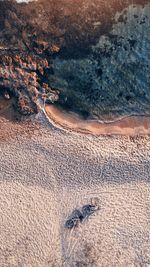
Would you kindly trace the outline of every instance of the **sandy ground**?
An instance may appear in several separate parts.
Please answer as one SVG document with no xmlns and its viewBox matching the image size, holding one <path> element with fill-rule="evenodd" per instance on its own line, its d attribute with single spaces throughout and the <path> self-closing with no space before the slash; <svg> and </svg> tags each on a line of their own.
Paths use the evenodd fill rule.
<svg viewBox="0 0 150 267">
<path fill-rule="evenodd" d="M 68 113 L 65 112 L 57 107 L 53 105 L 46 105 L 45 107 L 45 111 L 51 123 L 58 127 L 62 127 L 63 128 L 72 130 L 77 132 L 95 134 L 93 135 L 97 135 L 104 134 L 102 135 L 110 134 L 129 135 L 146 134 L 150 134 L 150 116 L 144 117 L 146 116 L 132 116 L 119 119 L 113 122 L 101 122 L 97 120 L 84 120 L 78 115 L 72 112 Z"/>
<path fill-rule="evenodd" d="M 73 132 L 66 132 L 50 125 L 43 115 L 38 115 L 38 119 L 42 124 L 35 123 L 15 124 L 4 119 L 0 123 L 0 152 L 1 156 L 0 169 L 0 267 L 60 267 L 64 266 L 75 267 L 150 267 L 150 189 L 149 185 L 150 173 L 150 137 L 100 136 L 85 135 Z M 100 209 L 76 228 L 72 230 L 65 229 L 64 224 L 66 219 L 74 209 L 97 199 Z"/>
</svg>

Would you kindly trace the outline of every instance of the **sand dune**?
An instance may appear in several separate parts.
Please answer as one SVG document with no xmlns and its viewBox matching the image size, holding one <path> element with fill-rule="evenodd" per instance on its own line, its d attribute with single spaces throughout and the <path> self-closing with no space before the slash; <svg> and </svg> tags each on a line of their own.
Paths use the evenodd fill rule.
<svg viewBox="0 0 150 267">
<path fill-rule="evenodd" d="M 40 113 L 37 117 L 41 124 L 37 123 L 37 129 L 31 124 L 17 124 L 4 120 L 1 132 L 0 152 L 1 156 L 0 169 L 0 214 L 1 218 L 0 225 L 1 232 L 0 243 L 0 267 L 60 267 L 64 266 L 75 267 L 110 267 L 114 266 L 119 267 L 148 267 L 150 260 L 150 226 L 149 222 L 150 216 L 150 190 L 149 186 L 150 160 L 150 140 L 148 136 L 139 137 L 99 136 L 86 135 L 62 131 L 52 126 Z M 65 229 L 64 224 L 70 213 L 75 209 L 89 203 L 95 199 L 98 201 L 100 209 L 77 227 L 71 230 Z"/>
<path fill-rule="evenodd" d="M 96 135 L 104 134 L 102 135 L 109 134 L 129 135 L 146 134 L 150 134 L 150 117 L 142 116 L 135 116 L 125 117 L 121 119 L 119 119 L 113 122 L 101 122 L 97 120 L 85 120 L 80 117 L 76 114 L 72 113 L 67 113 L 57 107 L 53 105 L 46 105 L 45 108 L 46 113 L 51 122 L 55 124 L 53 125 L 78 132 L 84 133 L 88 133 Z"/>
</svg>

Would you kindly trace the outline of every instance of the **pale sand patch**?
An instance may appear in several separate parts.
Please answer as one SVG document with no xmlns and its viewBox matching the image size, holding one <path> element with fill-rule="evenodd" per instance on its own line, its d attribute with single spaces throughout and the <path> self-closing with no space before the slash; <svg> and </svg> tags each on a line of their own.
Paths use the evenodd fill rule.
<svg viewBox="0 0 150 267">
<path fill-rule="evenodd" d="M 60 131 L 47 125 L 38 127 L 34 134 L 28 135 L 28 125 L 15 125 L 11 122 L 5 121 L 5 126 L 1 128 L 1 135 L 7 134 L 7 140 L 0 143 L 0 152 L 1 156 L 0 167 L 0 236 L 0 267 L 60 267 L 64 266 L 75 267 L 113 267 L 149 267 L 150 261 L 150 193 L 149 181 L 150 175 L 150 137 L 109 137 L 103 136 L 97 137 L 89 135 L 76 134 Z M 93 215 L 76 229 L 72 231 L 64 230 L 64 222 L 72 210 L 90 202 L 92 198 L 99 198 L 100 210 Z M 13 131 L 15 127 L 19 129 L 13 138 Z M 47 122 L 42 117 L 43 123 Z"/>
<path fill-rule="evenodd" d="M 80 188 L 77 190 L 72 189 L 69 193 L 67 189 L 61 190 L 57 194 L 49 190 L 44 189 L 37 186 L 24 186 L 19 183 L 8 183 L 2 182 L 0 186 L 1 193 L 0 196 L 1 235 L 0 242 L 0 266 L 5 266 L 9 267 L 16 266 L 18 267 L 23 266 L 41 267 L 50 266 L 94 266 L 107 267 L 116 266 L 120 267 L 133 266 L 147 266 L 150 259 L 149 220 L 149 205 L 150 203 L 149 190 L 146 183 L 118 185 L 110 185 L 98 186 L 94 189 L 90 188 Z M 88 202 L 90 198 L 93 194 L 99 198 L 100 202 L 100 211 L 84 222 L 76 229 L 72 231 L 68 231 L 64 229 L 64 221 L 74 207 L 79 207 Z"/>
<path fill-rule="evenodd" d="M 53 193 L 36 186 L 30 187 L 23 186 L 19 183 L 9 183 L 1 182 L 0 187 L 1 194 L 0 195 L 0 215 L 1 221 L 0 226 L 1 230 L 0 243 L 0 266 L 16 266 L 20 267 L 27 266 L 37 267 L 54 266 L 59 266 L 55 263 L 61 262 L 62 255 L 61 254 L 61 248 L 59 230 L 59 222 L 60 220 L 58 210 L 56 209 L 57 203 L 56 204 L 57 196 Z"/>
<path fill-rule="evenodd" d="M 127 117 L 117 120 L 113 122 L 101 122 L 97 120 L 85 120 L 83 119 L 78 115 L 72 112 L 68 112 L 68 113 L 57 107 L 56 106 L 47 104 L 46 106 L 45 104 L 45 111 L 51 123 L 58 127 L 63 127 L 61 128 L 72 130 L 77 132 L 95 134 L 93 135 L 108 134 L 130 135 L 146 134 L 150 134 L 150 117 L 148 116 L 133 116 Z"/>
</svg>

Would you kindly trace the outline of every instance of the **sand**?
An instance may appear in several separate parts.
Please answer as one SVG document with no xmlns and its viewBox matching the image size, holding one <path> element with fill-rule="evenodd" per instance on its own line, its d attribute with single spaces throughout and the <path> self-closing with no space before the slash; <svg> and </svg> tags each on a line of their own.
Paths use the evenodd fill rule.
<svg viewBox="0 0 150 267">
<path fill-rule="evenodd" d="M 51 123 L 58 127 L 62 127 L 62 128 L 86 134 L 89 133 L 95 135 L 99 135 L 103 134 L 104 135 L 109 134 L 130 135 L 146 134 L 150 134 L 150 116 L 130 116 L 122 118 L 112 122 L 101 122 L 97 120 L 88 120 L 90 119 L 85 120 L 83 119 L 78 115 L 72 112 L 68 113 L 59 108 L 54 105 L 50 105 L 48 104 L 46 105 L 45 106 L 45 111 Z"/>
<path fill-rule="evenodd" d="M 0 167 L 0 239 L 0 267 L 59 267 L 63 266 L 76 267 L 113 267 L 150 267 L 150 189 L 149 185 L 150 171 L 150 137 L 145 135 L 140 137 L 116 136 L 95 136 L 60 130 L 48 122 L 41 112 L 35 121 L 24 123 L 14 123 L 4 119 L 0 121 L 0 152 L 1 156 Z M 67 218 L 74 209 L 94 201 L 98 201 L 100 209 L 76 228 L 72 230 L 65 229 L 64 224 Z"/>
</svg>

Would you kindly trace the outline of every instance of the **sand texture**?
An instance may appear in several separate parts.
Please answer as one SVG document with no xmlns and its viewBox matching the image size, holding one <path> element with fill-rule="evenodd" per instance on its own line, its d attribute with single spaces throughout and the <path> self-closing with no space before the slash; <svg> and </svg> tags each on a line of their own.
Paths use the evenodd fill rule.
<svg viewBox="0 0 150 267">
<path fill-rule="evenodd" d="M 0 167 L 0 261 L 0 267 L 61 267 L 65 266 L 74 267 L 150 267 L 150 193 L 149 183 L 150 173 L 150 137 L 146 136 L 137 137 L 113 136 L 95 136 L 63 131 L 52 126 L 40 113 L 38 119 L 41 124 L 35 122 L 15 124 L 4 119 L 0 124 L 0 152 L 1 156 Z M 86 204 L 93 203 L 95 200 L 99 206 L 99 210 L 81 223 L 74 229 L 65 229 L 64 225 L 66 220 L 73 210 Z"/>
<path fill-rule="evenodd" d="M 146 134 L 150 134 L 150 117 L 148 116 L 131 116 L 122 118 L 112 122 L 101 122 L 97 120 L 85 120 L 83 119 L 78 115 L 72 112 L 68 113 L 57 107 L 53 105 L 46 105 L 45 107 L 45 111 L 49 119 L 55 126 L 64 128 L 65 129 L 72 130 L 77 132 L 95 134 L 93 135 L 98 135 L 102 134 L 105 135 L 110 134 L 131 135 Z"/>
<path fill-rule="evenodd" d="M 150 267 L 150 112 L 150 78 L 149 74 L 150 66 L 150 4 L 149 0 L 51 0 L 25 1 L 5 0 L 0 2 L 0 267 Z M 87 216 L 87 207 L 93 208 L 94 212 Z M 78 212 L 79 216 L 71 217 Z"/>
</svg>

